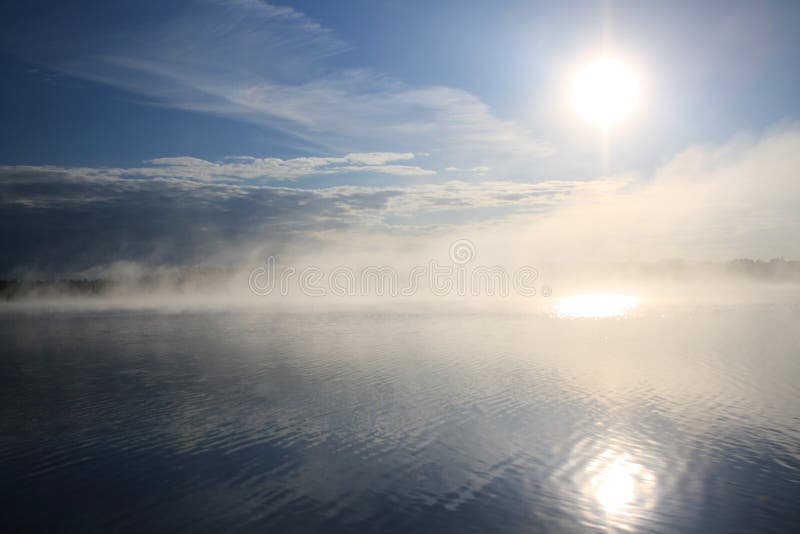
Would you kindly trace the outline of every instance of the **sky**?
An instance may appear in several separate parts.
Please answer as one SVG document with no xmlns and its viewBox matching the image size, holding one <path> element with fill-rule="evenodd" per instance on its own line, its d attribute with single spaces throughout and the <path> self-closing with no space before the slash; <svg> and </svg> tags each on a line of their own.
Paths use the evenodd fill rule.
<svg viewBox="0 0 800 534">
<path fill-rule="evenodd" d="M 483 250 L 528 261 L 556 261 L 763 258 L 800 256 L 800 124 L 800 71 L 796 67 L 800 5 L 795 2 L 473 1 L 305 1 L 275 4 L 259 1 L 101 2 L 5 1 L 0 7 L 0 203 L 1 275 L 72 274 L 122 261 L 159 266 L 246 263 L 271 252 L 393 255 L 445 246 L 449 238 L 470 237 Z M 570 82 L 582 64 L 606 54 L 622 60 L 636 74 L 641 94 L 636 111 L 619 126 L 604 132 L 578 119 L 569 102 Z"/>
</svg>

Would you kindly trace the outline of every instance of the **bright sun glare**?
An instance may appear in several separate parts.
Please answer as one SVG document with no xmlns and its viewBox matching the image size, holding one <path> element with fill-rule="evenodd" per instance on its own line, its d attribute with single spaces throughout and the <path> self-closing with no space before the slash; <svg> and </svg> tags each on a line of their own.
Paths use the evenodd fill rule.
<svg viewBox="0 0 800 534">
<path fill-rule="evenodd" d="M 613 513 L 619 511 L 622 507 L 632 502 L 635 497 L 635 475 L 637 475 L 641 467 L 640 465 L 618 460 L 607 467 L 595 482 L 597 486 L 595 496 L 598 501 L 608 513 Z"/>
<path fill-rule="evenodd" d="M 591 293 L 559 298 L 555 304 L 556 316 L 568 318 L 603 318 L 621 316 L 629 312 L 638 305 L 638 299 L 631 295 L 612 293 Z"/>
<path fill-rule="evenodd" d="M 639 84 L 633 73 L 625 64 L 618 60 L 610 58 L 603 58 L 589 63 L 582 67 L 575 76 L 572 83 L 572 103 L 579 116 L 588 122 L 605 130 L 623 121 L 635 110 L 639 95 Z"/>
<path fill-rule="evenodd" d="M 625 453 L 619 454 L 609 450 L 596 457 L 586 468 L 588 477 L 584 492 L 597 503 L 611 531 L 631 531 L 638 520 L 654 506 L 657 489 L 657 480 L 654 472 L 635 460 L 631 455 Z"/>
</svg>

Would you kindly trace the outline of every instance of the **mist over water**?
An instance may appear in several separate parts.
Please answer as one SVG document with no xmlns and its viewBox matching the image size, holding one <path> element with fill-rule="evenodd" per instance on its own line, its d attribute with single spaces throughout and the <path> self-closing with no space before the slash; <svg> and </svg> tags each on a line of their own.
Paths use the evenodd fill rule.
<svg viewBox="0 0 800 534">
<path fill-rule="evenodd" d="M 588 294 L 557 312 L 557 294 L 547 312 L 463 306 L 418 307 L 394 305 L 289 311 L 197 309 L 183 312 L 94 309 L 31 314 L 7 309 L 0 317 L 0 335 L 3 339 L 0 462 L 7 524 L 16 529 L 247 531 L 540 531 L 786 532 L 800 520 L 795 504 L 800 493 L 799 381 L 800 299 L 784 290 L 780 299 L 660 305 L 602 293 Z"/>
<path fill-rule="evenodd" d="M 630 2 L 425 2 L 218 0 L 79 2 L 7 0 L 0 10 L 0 532 L 139 532 L 657 533 L 800 532 L 800 73 L 800 2 Z"/>
</svg>

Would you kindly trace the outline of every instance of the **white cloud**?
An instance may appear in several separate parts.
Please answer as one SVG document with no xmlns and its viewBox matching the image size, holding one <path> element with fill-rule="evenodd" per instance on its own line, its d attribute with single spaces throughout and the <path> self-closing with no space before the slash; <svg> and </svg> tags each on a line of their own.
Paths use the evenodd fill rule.
<svg viewBox="0 0 800 534">
<path fill-rule="evenodd" d="M 800 212 L 796 209 L 800 202 L 800 127 L 791 127 L 759 137 L 742 137 L 722 146 L 694 147 L 679 154 L 648 177 L 632 174 L 587 181 L 545 180 L 540 182 L 456 181 L 398 186 L 365 186 L 337 185 L 316 189 L 268 186 L 253 179 L 277 168 L 285 175 L 333 166 L 371 168 L 373 162 L 407 161 L 406 155 L 350 155 L 333 158 L 302 158 L 265 163 L 254 158 L 234 158 L 218 164 L 191 158 L 169 158 L 152 167 L 132 168 L 0 167 L 0 224 L 14 229 L 5 261 L 41 261 L 50 256 L 63 263 L 80 246 L 82 262 L 102 258 L 104 262 L 145 258 L 161 261 L 197 261 L 206 255 L 233 248 L 239 251 L 258 246 L 286 246 L 315 240 L 310 252 L 327 243 L 328 251 L 380 246 L 387 250 L 420 247 L 452 237 L 467 237 L 479 244 L 484 260 L 501 262 L 510 256 L 525 262 L 572 260 L 580 261 L 657 260 L 666 258 L 725 259 L 744 256 L 762 258 L 800 256 Z M 207 181 L 194 179 L 199 171 Z"/>
<path fill-rule="evenodd" d="M 398 165 L 393 162 L 414 159 L 414 153 L 398 153 L 381 152 L 377 153 L 353 153 L 340 157 L 303 157 L 287 159 L 273 158 L 231 157 L 219 162 L 212 162 L 192 157 L 179 157 L 159 158 L 148 161 L 149 167 L 118 170 L 118 174 L 183 178 L 208 181 L 273 180 L 292 180 L 311 175 L 322 175 L 357 172 L 369 172 L 405 176 L 413 176 L 436 175 L 435 171 L 411 165 Z"/>
<path fill-rule="evenodd" d="M 414 159 L 414 153 L 409 153 L 375 152 L 377 153 L 353 153 L 345 155 L 344 158 L 348 162 L 356 164 L 381 165 L 391 162 Z"/>
<path fill-rule="evenodd" d="M 486 174 L 490 172 L 492 168 L 488 166 L 478 166 L 467 168 L 461 168 L 453 166 L 448 166 L 445 170 L 449 172 L 458 172 L 476 174 L 481 176 Z"/>
</svg>

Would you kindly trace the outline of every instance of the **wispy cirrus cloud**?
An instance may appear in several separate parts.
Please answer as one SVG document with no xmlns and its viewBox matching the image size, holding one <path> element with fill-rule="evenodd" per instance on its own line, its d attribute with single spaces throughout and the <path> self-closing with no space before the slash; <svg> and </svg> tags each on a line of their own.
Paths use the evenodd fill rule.
<svg viewBox="0 0 800 534">
<path fill-rule="evenodd" d="M 348 49 L 348 45 L 327 29 L 295 10 L 255 0 L 220 1 L 196 0 L 185 5 L 168 3 L 148 15 L 129 6 L 136 16 L 146 18 L 146 24 L 121 23 L 124 18 L 98 15 L 87 21 L 66 8 L 47 15 L 47 20 L 37 19 L 5 29 L 6 38 L 32 59 L 58 72 L 114 86 L 148 97 L 163 106 L 219 115 L 272 128 L 304 143 L 310 149 L 332 153 L 392 151 L 397 152 L 428 152 L 440 162 L 467 167 L 514 160 L 527 161 L 549 154 L 553 149 L 518 121 L 498 117 L 484 101 L 464 89 L 440 85 L 412 85 L 366 68 L 330 67 L 324 60 Z M 71 35 L 66 46 L 53 46 L 65 34 Z"/>
</svg>

